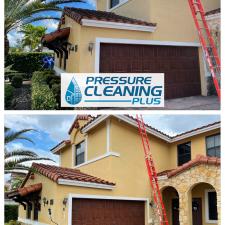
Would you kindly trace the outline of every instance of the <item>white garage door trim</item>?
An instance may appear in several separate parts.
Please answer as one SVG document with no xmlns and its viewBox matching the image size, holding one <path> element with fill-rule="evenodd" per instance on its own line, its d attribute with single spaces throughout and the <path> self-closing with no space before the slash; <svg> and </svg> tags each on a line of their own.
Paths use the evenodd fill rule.
<svg viewBox="0 0 225 225">
<path fill-rule="evenodd" d="M 148 40 L 144 40 L 126 39 L 121 39 L 107 38 L 103 38 L 97 37 L 95 43 L 95 72 L 98 73 L 99 73 L 100 67 L 100 44 L 103 43 L 125 44 L 146 45 L 154 45 L 169 46 L 173 46 L 190 47 L 201 47 L 200 43 L 198 42 L 180 42 L 164 41 Z"/>
<path fill-rule="evenodd" d="M 120 196 L 114 197 L 116 196 L 112 196 L 94 195 L 89 195 L 71 194 L 71 192 L 68 196 L 68 225 L 72 225 L 72 201 L 74 198 L 85 199 L 91 199 L 108 200 L 115 200 L 132 201 L 141 201 L 145 202 L 145 211 L 147 208 L 148 224 L 150 224 L 152 223 L 152 218 L 151 220 L 149 210 L 149 205 L 150 201 L 149 198 L 136 198 Z"/>
</svg>

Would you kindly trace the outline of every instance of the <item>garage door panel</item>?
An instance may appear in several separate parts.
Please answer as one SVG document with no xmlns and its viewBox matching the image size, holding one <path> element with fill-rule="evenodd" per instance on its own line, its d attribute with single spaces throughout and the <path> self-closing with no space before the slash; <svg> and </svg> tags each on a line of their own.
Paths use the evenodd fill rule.
<svg viewBox="0 0 225 225">
<path fill-rule="evenodd" d="M 109 44 L 105 43 L 100 45 L 100 72 L 105 73 L 165 73 L 165 99 L 184 97 L 199 95 L 201 94 L 200 74 L 199 63 L 198 48 L 194 47 L 161 46 L 141 45 L 115 44 Z"/>
<path fill-rule="evenodd" d="M 144 213 L 145 211 L 144 206 L 144 202 L 139 202 L 111 200 L 107 200 L 85 199 L 74 199 L 72 209 L 72 225 L 130 225 L 144 225 L 145 217 Z"/>
</svg>

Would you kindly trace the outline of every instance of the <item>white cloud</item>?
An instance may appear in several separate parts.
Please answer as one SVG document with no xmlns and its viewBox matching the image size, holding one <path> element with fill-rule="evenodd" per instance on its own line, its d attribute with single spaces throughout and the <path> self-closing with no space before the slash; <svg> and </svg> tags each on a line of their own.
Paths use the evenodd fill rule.
<svg viewBox="0 0 225 225">
<path fill-rule="evenodd" d="M 53 20 L 48 20 L 50 19 L 46 20 L 43 20 L 42 22 L 42 26 L 46 27 L 48 30 L 48 32 L 50 32 L 57 29 L 58 27 L 59 21 Z"/>
<path fill-rule="evenodd" d="M 144 120 L 151 126 L 171 136 L 174 136 L 181 133 L 200 127 L 217 121 L 220 121 L 220 116 L 214 115 L 209 115 L 211 116 L 205 115 L 153 115 L 149 116 L 145 115 L 147 116 L 143 116 Z"/>
<path fill-rule="evenodd" d="M 51 138 L 57 142 L 59 142 L 63 140 L 68 138 L 68 131 L 73 122 L 75 115 L 73 116 L 47 115 L 7 115 L 5 118 L 5 126 L 17 130 L 25 129 L 29 128 L 38 130 L 43 131 L 50 135 Z M 38 138 L 38 134 L 37 132 L 37 136 Z"/>
<path fill-rule="evenodd" d="M 10 45 L 12 47 L 16 46 L 18 42 L 22 41 L 22 40 L 24 36 L 25 35 L 17 30 L 14 31 L 12 31 L 7 34 Z"/>
<path fill-rule="evenodd" d="M 96 8 L 96 0 L 87 0 L 87 4 L 88 3 L 94 7 Z"/>
</svg>

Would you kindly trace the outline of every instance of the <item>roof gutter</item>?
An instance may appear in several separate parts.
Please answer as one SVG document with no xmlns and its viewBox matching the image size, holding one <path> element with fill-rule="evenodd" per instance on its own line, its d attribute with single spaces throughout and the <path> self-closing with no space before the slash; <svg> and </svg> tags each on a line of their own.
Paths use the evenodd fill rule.
<svg viewBox="0 0 225 225">
<path fill-rule="evenodd" d="M 126 23 L 110 22 L 106 21 L 94 20 L 86 19 L 82 19 L 81 22 L 82 26 L 92 27 L 107 28 L 113 29 L 130 30 L 136 31 L 149 32 L 154 32 L 156 30 L 156 26 L 139 25 Z"/>
<path fill-rule="evenodd" d="M 62 179 L 58 179 L 58 182 L 56 182 L 60 185 L 65 185 L 74 186 L 90 188 L 101 189 L 109 190 L 113 190 L 115 187 L 114 185 L 100 184 L 99 183 L 85 182 L 73 180 Z"/>
</svg>

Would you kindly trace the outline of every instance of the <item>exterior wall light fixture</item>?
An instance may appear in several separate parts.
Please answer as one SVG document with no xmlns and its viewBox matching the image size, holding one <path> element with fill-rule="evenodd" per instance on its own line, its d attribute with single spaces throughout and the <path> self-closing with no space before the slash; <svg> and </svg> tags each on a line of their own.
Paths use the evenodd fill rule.
<svg viewBox="0 0 225 225">
<path fill-rule="evenodd" d="M 68 201 L 68 198 L 64 198 L 63 201 L 63 205 L 66 206 Z"/>
<path fill-rule="evenodd" d="M 47 205 L 48 205 L 48 201 L 46 197 L 44 197 L 42 201 L 43 201 L 44 206 Z"/>
<path fill-rule="evenodd" d="M 88 47 L 88 51 L 91 52 L 91 56 L 94 48 L 94 43 L 90 42 L 92 43 L 89 43 Z"/>
</svg>

